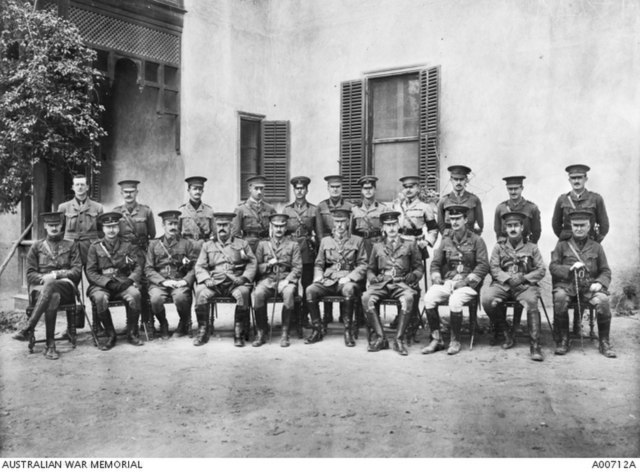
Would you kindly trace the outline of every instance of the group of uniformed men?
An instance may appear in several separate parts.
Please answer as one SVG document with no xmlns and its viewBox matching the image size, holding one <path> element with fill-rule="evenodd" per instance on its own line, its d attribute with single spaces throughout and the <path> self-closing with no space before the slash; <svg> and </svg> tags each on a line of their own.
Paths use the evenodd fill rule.
<svg viewBox="0 0 640 472">
<path fill-rule="evenodd" d="M 86 177 L 77 175 L 73 180 L 74 199 L 60 205 L 58 212 L 41 214 L 47 236 L 33 245 L 27 257 L 27 275 L 34 306 L 26 327 L 16 334 L 15 339 L 29 340 L 41 315 L 46 313 L 46 358 L 58 359 L 53 333 L 58 305 L 75 303 L 84 265 L 96 328 L 104 331 L 107 340 L 99 348 L 109 351 L 117 342 L 109 307 L 110 300 L 124 300 L 127 306 L 127 340 L 134 345 L 141 345 L 138 322 L 142 313 L 142 326 L 150 340 L 156 334 L 153 318 L 158 319 L 162 340 L 171 337 L 163 303 L 174 302 L 180 318 L 174 336 L 190 335 L 193 292 L 198 329 L 193 345 L 206 344 L 211 331 L 210 303 L 219 297 L 235 298 L 234 345 L 242 348 L 249 337 L 251 294 L 253 289 L 256 333 L 252 346 L 259 347 L 267 341 L 270 332 L 268 304 L 279 296 L 283 304 L 281 346 L 290 346 L 290 327 L 302 338 L 304 326 L 312 330 L 305 343 L 321 342 L 332 319 L 331 304 L 326 302 L 322 319 L 319 304 L 327 296 L 338 297 L 345 344 L 354 347 L 360 325 L 366 320 L 370 353 L 390 347 L 378 313 L 381 302 L 392 298 L 399 306 L 393 349 L 404 356 L 422 318 L 418 311 L 421 279 L 428 286 L 425 274 L 429 248 L 434 248 L 430 267 L 431 283 L 423 298 L 431 340 L 421 351 L 424 355 L 446 348 L 449 355 L 459 353 L 463 306 L 476 298 L 489 271 L 493 282 L 482 291 L 481 302 L 493 325 L 496 339 L 503 337 L 502 349 L 514 346 L 514 327 L 508 327 L 505 302 L 516 302 L 526 308 L 532 360 L 543 361 L 540 345 L 539 283 L 546 271 L 537 243 L 541 233 L 539 207 L 522 197 L 524 176 L 504 177 L 510 198 L 496 207 L 494 229 L 498 241 L 489 259 L 481 234 L 485 223 L 480 198 L 466 190 L 471 168 L 459 165 L 449 167 L 453 190 L 434 203 L 421 200 L 419 176 L 401 177 L 403 190 L 389 207 L 375 199 L 377 177 L 365 176 L 359 179 L 363 199 L 357 206 L 342 198 L 342 176 L 326 176 L 329 198 L 315 206 L 306 200 L 310 178 L 302 176 L 291 178 L 295 199 L 280 212 L 264 200 L 265 178 L 259 175 L 247 179 L 249 198 L 232 212 L 215 212 L 201 200 L 206 177 L 186 178 L 189 201 L 176 210 L 160 212 L 165 235 L 157 239 L 152 209 L 137 202 L 138 180 L 119 181 L 124 204 L 105 214 L 101 205 L 89 199 Z M 559 240 L 551 255 L 550 270 L 553 282 L 555 354 L 562 355 L 570 349 L 568 307 L 575 302 L 594 306 L 597 316 L 600 352 L 607 357 L 617 357 L 609 342 L 610 313 L 608 291 L 611 275 L 601 243 L 610 228 L 602 196 L 585 189 L 589 167 L 580 164 L 566 167 L 572 190 L 558 198 L 551 224 Z M 438 306 L 449 304 L 449 344 L 445 346 Z M 75 324 L 70 322 L 67 335 L 75 346 Z M 574 329 L 579 329 L 581 315 L 574 312 Z"/>
</svg>

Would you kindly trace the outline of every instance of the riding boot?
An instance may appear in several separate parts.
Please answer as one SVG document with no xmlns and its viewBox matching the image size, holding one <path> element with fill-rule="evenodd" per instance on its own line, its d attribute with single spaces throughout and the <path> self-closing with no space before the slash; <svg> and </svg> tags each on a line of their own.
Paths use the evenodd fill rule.
<svg viewBox="0 0 640 472">
<path fill-rule="evenodd" d="M 154 335 L 156 334 L 155 330 L 154 319 L 154 313 L 149 310 L 146 321 L 144 319 L 140 324 L 144 324 L 144 328 L 149 341 L 151 341 L 154 339 Z"/>
<path fill-rule="evenodd" d="M 105 343 L 99 346 L 99 349 L 105 351 L 112 349 L 116 343 L 116 333 L 111 316 L 108 310 L 107 311 L 98 315 L 100 318 L 102 323 L 105 328 L 107 339 Z"/>
<path fill-rule="evenodd" d="M 366 312 L 367 319 L 372 332 L 373 338 L 370 343 L 367 350 L 370 352 L 377 352 L 384 349 L 388 349 L 389 347 L 388 341 L 385 335 L 383 327 L 377 310 L 373 310 Z"/>
<path fill-rule="evenodd" d="M 502 349 L 509 349 L 513 347 L 515 343 L 514 338 L 511 334 L 511 331 L 506 318 L 506 309 L 505 307 L 502 318 L 498 321 L 504 336 L 504 341 L 501 345 Z"/>
<path fill-rule="evenodd" d="M 529 310 L 527 314 L 527 322 L 530 338 L 530 355 L 532 360 L 537 361 L 543 361 L 544 359 L 541 351 L 540 342 L 541 316 L 539 310 Z"/>
<path fill-rule="evenodd" d="M 196 317 L 198 324 L 198 331 L 196 336 L 193 341 L 194 346 L 201 346 L 207 343 L 209 339 L 209 328 L 208 324 L 209 316 L 209 309 L 208 305 L 196 305 L 195 310 Z"/>
<path fill-rule="evenodd" d="M 92 312 L 92 321 L 94 333 L 98 336 L 104 333 L 105 329 L 101 323 L 101 320 L 97 311 L 93 311 L 95 312 Z"/>
<path fill-rule="evenodd" d="M 255 309 L 255 314 L 257 329 L 257 334 L 252 344 L 253 347 L 259 347 L 266 343 L 267 334 L 269 327 L 268 320 L 267 307 L 263 306 Z"/>
<path fill-rule="evenodd" d="M 490 346 L 501 344 L 502 336 L 504 335 L 504 331 L 503 327 L 502 320 L 505 320 L 504 326 L 506 326 L 506 315 L 507 309 L 504 303 L 499 303 L 495 308 L 494 316 L 490 316 L 492 331 L 493 335 L 489 342 Z M 508 344 L 506 338 L 503 342 L 503 345 Z M 499 300 L 495 299 L 493 303 L 495 303 Z"/>
<path fill-rule="evenodd" d="M 131 345 L 138 346 L 142 346 L 143 344 L 142 340 L 140 340 L 139 335 L 138 326 L 137 326 L 140 313 L 128 313 L 127 318 L 127 340 Z"/>
<path fill-rule="evenodd" d="M 360 297 L 357 297 L 354 303 L 354 314 L 352 320 L 352 335 L 355 341 L 359 336 L 359 328 L 366 326 L 366 319 L 364 315 L 363 308 Z"/>
<path fill-rule="evenodd" d="M 343 322 L 344 328 L 344 342 L 347 347 L 355 347 L 355 341 L 353 337 L 352 329 L 353 325 L 354 309 L 354 299 L 347 299 L 346 301 L 340 304 L 341 317 Z"/>
<path fill-rule="evenodd" d="M 609 341 L 610 321 L 606 321 L 604 322 L 598 322 L 599 349 L 600 353 L 602 353 L 605 357 L 610 358 L 616 358 L 617 356 L 615 352 L 611 346 Z"/>
<path fill-rule="evenodd" d="M 163 307 L 159 313 L 155 315 L 158 320 L 160 324 L 160 335 L 163 340 L 168 340 L 170 337 L 167 318 L 166 317 L 166 312 Z"/>
<path fill-rule="evenodd" d="M 242 311 L 236 306 L 234 314 L 234 347 L 245 347 L 244 330 L 244 315 Z"/>
<path fill-rule="evenodd" d="M 282 329 L 280 345 L 281 347 L 285 348 L 290 346 L 289 335 L 289 329 L 290 323 L 292 316 L 292 310 L 284 307 L 282 313 Z"/>
<path fill-rule="evenodd" d="M 324 302 L 324 310 L 323 323 L 325 327 L 325 333 L 326 331 L 326 326 L 334 321 L 333 314 L 333 303 L 328 302 Z"/>
<path fill-rule="evenodd" d="M 401 311 L 399 315 L 398 322 L 398 326 L 395 339 L 394 340 L 393 349 L 401 355 L 403 356 L 407 356 L 408 352 L 406 344 L 406 332 L 409 322 L 410 314 L 405 311 Z"/>
<path fill-rule="evenodd" d="M 75 312 L 71 310 L 66 311 L 67 325 L 67 337 L 71 344 L 74 349 L 76 348 L 77 339 L 77 335 L 75 319 Z"/>
<path fill-rule="evenodd" d="M 578 309 L 574 309 L 573 312 L 573 320 L 572 333 L 575 337 L 579 337 L 581 333 L 581 314 Z"/>
<path fill-rule="evenodd" d="M 320 317 L 320 312 L 318 303 L 313 303 L 309 302 L 308 305 L 309 312 L 311 319 L 312 327 L 312 331 L 310 336 L 305 339 L 305 344 L 311 344 L 322 341 L 323 337 L 323 324 Z"/>
<path fill-rule="evenodd" d="M 568 312 L 563 312 L 555 315 L 554 320 L 554 325 L 556 329 L 557 333 L 556 340 L 556 348 L 554 353 L 557 355 L 564 355 L 568 352 L 570 348 L 569 331 L 569 321 Z"/>
<path fill-rule="evenodd" d="M 460 336 L 461 329 L 462 325 L 462 312 L 450 312 L 450 341 L 448 349 L 446 354 L 453 355 L 459 353 L 461 349 Z"/>
<path fill-rule="evenodd" d="M 55 322 L 57 314 L 56 310 L 47 310 L 45 314 L 46 336 L 46 347 L 44 352 L 44 356 L 48 359 L 55 360 L 59 358 L 59 354 L 56 350 L 55 341 Z"/>
</svg>

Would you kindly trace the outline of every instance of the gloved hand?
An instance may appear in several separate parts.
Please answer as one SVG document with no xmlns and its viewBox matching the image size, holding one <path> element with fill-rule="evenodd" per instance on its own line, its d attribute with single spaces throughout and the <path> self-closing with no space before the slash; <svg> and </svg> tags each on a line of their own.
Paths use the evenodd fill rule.
<svg viewBox="0 0 640 472">
<path fill-rule="evenodd" d="M 598 282 L 595 282 L 590 285 L 589 290 L 590 291 L 595 293 L 596 292 L 602 291 L 603 287 L 603 285 L 602 284 Z"/>
<path fill-rule="evenodd" d="M 249 281 L 246 277 L 240 276 L 233 281 L 232 285 L 235 287 L 242 285 L 248 284 L 249 282 Z"/>
<path fill-rule="evenodd" d="M 442 285 L 443 283 L 443 281 L 441 275 L 438 273 L 433 273 L 431 279 L 432 279 L 432 283 L 436 285 Z"/>
<path fill-rule="evenodd" d="M 413 273 L 408 273 L 410 274 L 406 275 L 404 279 L 405 283 L 411 286 L 418 282 L 419 280 L 418 276 L 417 276 Z"/>
<path fill-rule="evenodd" d="M 573 271 L 578 270 L 586 266 L 581 262 L 577 261 L 579 262 L 575 262 L 570 268 L 570 271 Z"/>
</svg>

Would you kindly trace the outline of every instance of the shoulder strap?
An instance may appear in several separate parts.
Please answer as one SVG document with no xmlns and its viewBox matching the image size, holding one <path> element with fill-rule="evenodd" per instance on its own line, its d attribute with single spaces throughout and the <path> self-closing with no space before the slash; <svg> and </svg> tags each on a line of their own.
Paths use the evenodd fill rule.
<svg viewBox="0 0 640 472">
<path fill-rule="evenodd" d="M 100 246 L 107 256 L 112 264 L 115 266 L 115 263 L 110 253 L 108 252 L 106 248 L 102 242 L 99 243 Z"/>
<path fill-rule="evenodd" d="M 568 240 L 567 242 L 568 246 L 579 261 L 584 264 L 584 262 L 581 258 L 576 250 L 573 246 Z"/>
</svg>

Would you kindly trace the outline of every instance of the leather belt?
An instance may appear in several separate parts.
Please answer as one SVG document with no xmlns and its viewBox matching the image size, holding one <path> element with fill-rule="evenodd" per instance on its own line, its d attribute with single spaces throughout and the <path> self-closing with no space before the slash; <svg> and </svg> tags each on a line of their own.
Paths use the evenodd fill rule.
<svg viewBox="0 0 640 472">
<path fill-rule="evenodd" d="M 260 238 L 268 238 L 269 236 L 269 232 L 267 231 L 262 231 L 260 232 L 246 232 L 245 235 L 248 236 Z"/>
<path fill-rule="evenodd" d="M 353 232 L 354 235 L 367 239 L 368 238 L 380 237 L 382 234 L 380 230 L 375 230 L 369 231 L 365 230 L 363 231 L 355 229 Z"/>
<path fill-rule="evenodd" d="M 422 230 L 421 229 L 403 228 L 399 230 L 401 234 L 409 236 L 422 236 L 423 234 Z"/>
</svg>

